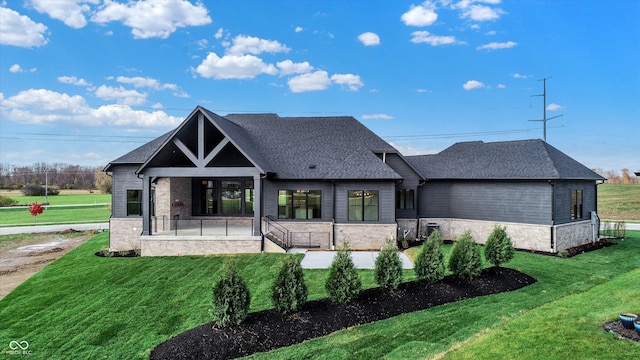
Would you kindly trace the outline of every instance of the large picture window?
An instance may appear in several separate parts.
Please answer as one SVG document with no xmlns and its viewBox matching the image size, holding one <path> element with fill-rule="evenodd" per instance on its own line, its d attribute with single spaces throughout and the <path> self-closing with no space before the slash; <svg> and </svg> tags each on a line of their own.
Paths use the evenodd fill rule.
<svg viewBox="0 0 640 360">
<path fill-rule="evenodd" d="M 220 180 L 200 179 L 194 182 L 194 195 L 200 198 L 193 201 L 200 206 L 194 206 L 194 215 L 249 215 L 253 214 L 254 208 L 254 185 L 252 180 Z"/>
<path fill-rule="evenodd" d="M 283 219 L 317 219 L 321 218 L 321 208 L 322 198 L 320 190 L 279 190 L 278 197 L 278 218 Z"/>
<path fill-rule="evenodd" d="M 402 189 L 396 191 L 396 209 L 413 210 L 414 208 L 414 197 L 415 191 L 412 189 Z"/>
<path fill-rule="evenodd" d="M 583 190 L 571 190 L 571 220 L 583 219 Z"/>
<path fill-rule="evenodd" d="M 127 216 L 138 216 L 142 215 L 142 190 L 127 190 Z"/>
<path fill-rule="evenodd" d="M 350 190 L 348 193 L 348 221 L 379 221 L 379 192 L 376 190 Z"/>
</svg>

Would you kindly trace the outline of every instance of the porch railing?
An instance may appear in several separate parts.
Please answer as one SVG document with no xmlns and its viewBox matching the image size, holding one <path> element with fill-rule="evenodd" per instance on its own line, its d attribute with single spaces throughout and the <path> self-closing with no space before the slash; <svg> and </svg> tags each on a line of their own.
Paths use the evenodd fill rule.
<svg viewBox="0 0 640 360">
<path fill-rule="evenodd" d="M 324 242 L 327 248 L 330 244 L 330 232 L 292 231 L 271 216 L 264 217 L 265 225 L 265 236 L 275 242 L 286 248 L 321 248 Z"/>
<path fill-rule="evenodd" d="M 166 216 L 152 218 L 152 224 L 153 234 L 158 235 L 189 236 L 253 236 L 254 221 L 253 218 L 247 219 L 181 219 L 177 217 L 170 218 Z"/>
</svg>

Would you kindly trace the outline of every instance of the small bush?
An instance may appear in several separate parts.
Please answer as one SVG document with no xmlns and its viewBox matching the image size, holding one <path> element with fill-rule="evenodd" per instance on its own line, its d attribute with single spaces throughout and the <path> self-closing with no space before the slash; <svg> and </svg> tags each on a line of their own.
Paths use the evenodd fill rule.
<svg viewBox="0 0 640 360">
<path fill-rule="evenodd" d="M 285 261 L 275 279 L 272 288 L 272 293 L 271 298 L 276 310 L 284 314 L 299 311 L 306 302 L 308 294 L 308 290 L 304 280 L 304 276 L 300 264 L 300 260 L 294 257 L 290 257 Z"/>
<path fill-rule="evenodd" d="M 470 231 L 466 231 L 457 239 L 450 256 L 449 263 L 449 269 L 460 278 L 469 280 L 479 276 L 482 267 L 480 251 L 478 246 L 475 243 Z"/>
<path fill-rule="evenodd" d="M 0 207 L 4 207 L 13 206 L 17 204 L 17 201 L 7 196 L 0 195 Z"/>
<path fill-rule="evenodd" d="M 22 193 L 26 196 L 44 196 L 48 195 L 51 196 L 58 195 L 59 191 L 51 187 L 46 188 L 39 184 L 27 184 L 21 189 Z"/>
<path fill-rule="evenodd" d="M 353 300 L 360 294 L 362 285 L 361 280 L 351 257 L 348 245 L 345 240 L 341 248 L 338 249 L 336 256 L 332 262 L 329 270 L 329 274 L 325 283 L 325 287 L 331 300 L 338 303 L 347 303 Z"/>
<path fill-rule="evenodd" d="M 506 228 L 499 225 L 496 225 L 488 238 L 484 248 L 485 259 L 495 266 L 499 266 L 512 260 L 515 252 L 512 241 L 506 232 Z"/>
<path fill-rule="evenodd" d="M 378 285 L 388 290 L 391 289 L 396 289 L 402 280 L 402 265 L 397 246 L 395 241 L 391 240 L 388 240 L 375 261 L 374 278 Z"/>
<path fill-rule="evenodd" d="M 223 277 L 214 285 L 213 292 L 213 301 L 212 312 L 213 318 L 217 325 L 222 327 L 239 324 L 247 317 L 250 304 L 250 293 L 246 283 L 237 272 L 233 263 L 228 263 L 225 267 Z"/>
<path fill-rule="evenodd" d="M 443 241 L 440 232 L 436 229 L 431 233 L 422 247 L 420 252 L 417 257 L 415 263 L 414 271 L 417 277 L 422 280 L 426 280 L 429 282 L 436 282 L 442 280 L 444 277 L 445 271 L 444 256 L 441 247 L 440 247 Z"/>
</svg>

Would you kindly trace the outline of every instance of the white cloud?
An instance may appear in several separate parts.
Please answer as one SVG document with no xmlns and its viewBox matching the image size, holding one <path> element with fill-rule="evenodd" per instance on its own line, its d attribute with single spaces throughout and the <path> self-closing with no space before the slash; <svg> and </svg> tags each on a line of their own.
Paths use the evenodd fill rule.
<svg viewBox="0 0 640 360">
<path fill-rule="evenodd" d="M 377 119 L 386 120 L 390 120 L 394 119 L 394 117 L 387 114 L 381 113 L 377 113 L 379 114 L 363 114 L 361 118 L 364 120 L 379 120 Z"/>
<path fill-rule="evenodd" d="M 412 33 L 412 37 L 411 42 L 416 43 L 427 43 L 433 46 L 452 44 L 458 43 L 455 36 L 443 36 L 433 35 L 426 31 L 416 31 Z"/>
<path fill-rule="evenodd" d="M 469 18 L 475 21 L 488 21 L 497 20 L 501 15 L 506 13 L 502 9 L 496 8 L 491 8 L 487 6 L 481 5 L 471 5 L 466 9 L 462 11 L 461 18 Z"/>
<path fill-rule="evenodd" d="M 329 77 L 327 72 L 319 70 L 315 72 L 303 74 L 292 78 L 288 80 L 288 84 L 291 91 L 295 93 L 313 91 L 324 90 L 328 88 L 331 84 L 331 80 Z"/>
<path fill-rule="evenodd" d="M 514 79 L 515 78 L 522 79 L 526 79 L 531 77 L 531 75 L 525 75 L 517 73 L 513 74 Z"/>
<path fill-rule="evenodd" d="M 141 93 L 135 90 L 126 89 L 122 86 L 118 87 L 114 87 L 102 85 L 96 89 L 95 94 L 98 97 L 104 100 L 115 100 L 118 104 L 131 105 L 138 105 L 142 104 L 146 101 L 147 93 Z"/>
<path fill-rule="evenodd" d="M 265 52 L 274 54 L 275 53 L 283 52 L 288 53 L 290 49 L 277 41 L 261 39 L 257 37 L 238 35 L 233 40 L 233 45 L 227 49 L 226 53 L 232 55 L 242 55 L 249 54 L 258 55 Z"/>
<path fill-rule="evenodd" d="M 28 17 L 20 14 L 13 10 L 4 7 L 0 7 L 0 45 L 9 45 L 27 48 L 43 46 L 47 44 L 48 40 L 45 36 L 47 29 L 45 25 L 35 22 Z"/>
<path fill-rule="evenodd" d="M 486 35 L 493 36 L 497 34 L 498 33 L 494 30 L 490 30 L 492 31 L 488 31 L 487 30 Z"/>
<path fill-rule="evenodd" d="M 295 31 L 296 33 L 301 32 L 304 30 L 302 27 L 298 26 L 296 26 Z"/>
<path fill-rule="evenodd" d="M 281 62 L 277 62 L 276 65 L 280 70 L 280 74 L 281 76 L 293 74 L 298 74 L 307 73 L 313 70 L 315 68 L 308 63 L 310 62 L 295 63 L 291 60 L 286 60 Z"/>
<path fill-rule="evenodd" d="M 222 38 L 224 34 L 224 30 L 223 28 L 219 28 L 215 34 L 214 36 L 216 39 L 220 39 Z"/>
<path fill-rule="evenodd" d="M 429 26 L 433 24 L 437 21 L 438 16 L 435 11 L 436 7 L 435 4 L 430 1 L 426 1 L 421 5 L 411 5 L 410 9 L 406 13 L 402 14 L 401 19 L 407 26 Z"/>
<path fill-rule="evenodd" d="M 372 32 L 367 32 L 363 33 L 358 36 L 358 40 L 362 42 L 363 45 L 368 46 L 375 46 L 380 44 L 380 39 L 378 35 Z"/>
<path fill-rule="evenodd" d="M 89 86 L 92 84 L 88 83 L 85 79 L 78 79 L 77 77 L 73 76 L 61 76 L 57 78 L 58 81 L 65 84 L 68 84 L 80 86 Z"/>
<path fill-rule="evenodd" d="M 19 64 L 13 64 L 9 69 L 10 72 L 13 73 L 21 73 L 28 72 L 33 73 L 37 71 L 37 68 L 34 67 L 27 70 L 22 68 Z"/>
<path fill-rule="evenodd" d="M 475 89 L 484 88 L 485 86 L 485 84 L 481 82 L 474 80 L 470 80 L 463 84 L 463 88 L 466 90 L 471 90 Z"/>
<path fill-rule="evenodd" d="M 477 50 L 490 50 L 505 49 L 514 47 L 518 44 L 517 43 L 512 41 L 509 41 L 505 42 L 493 42 L 486 44 L 477 47 Z"/>
<path fill-rule="evenodd" d="M 500 83 L 496 86 L 500 89 L 504 89 L 508 87 L 504 84 Z"/>
<path fill-rule="evenodd" d="M 547 106 L 546 110 L 549 111 L 559 111 L 563 109 L 564 109 L 564 107 L 558 104 L 552 103 L 548 105 Z"/>
<path fill-rule="evenodd" d="M 0 92 L 0 117 L 15 122 L 28 124 L 63 123 L 69 123 L 81 126 L 103 126 L 107 125 L 120 126 L 174 126 L 182 122 L 181 118 L 170 116 L 161 111 L 150 112 L 135 110 L 125 105 L 105 105 L 95 109 L 90 107 L 82 96 L 76 95 L 71 96 L 64 93 L 60 93 L 45 89 L 30 89 L 21 92 L 14 96 L 4 99 Z"/>
<path fill-rule="evenodd" d="M 78 29 L 86 26 L 87 20 L 84 14 L 91 11 L 89 4 L 99 4 L 100 0 L 82 0 L 62 1 L 40 0 L 30 0 L 31 4 L 38 12 L 48 14 L 51 18 L 59 20 L 65 23 L 67 26 Z"/>
<path fill-rule="evenodd" d="M 144 39 L 149 38 L 167 38 L 179 28 L 190 26 L 199 26 L 208 24 L 212 21 L 205 6 L 201 3 L 194 5 L 185 0 L 165 0 L 161 1 L 143 0 L 136 2 L 129 2 L 125 4 L 109 1 L 104 3 L 92 17 L 91 21 L 102 24 L 114 21 L 120 21 L 125 25 L 131 28 L 134 38 Z"/>
<path fill-rule="evenodd" d="M 416 90 L 416 92 L 421 93 L 429 93 L 433 92 L 431 90 L 419 88 L 419 89 Z"/>
<path fill-rule="evenodd" d="M 274 65 L 264 63 L 262 59 L 252 55 L 245 55 L 241 56 L 233 55 L 224 55 L 222 58 L 212 51 L 194 71 L 201 76 L 205 78 L 224 79 L 250 79 L 254 78 L 258 75 L 263 74 L 275 75 L 278 71 Z"/>
<path fill-rule="evenodd" d="M 335 74 L 331 76 L 331 81 L 334 83 L 346 86 L 351 91 L 358 91 L 360 87 L 364 86 L 359 75 L 349 74 Z"/>
</svg>

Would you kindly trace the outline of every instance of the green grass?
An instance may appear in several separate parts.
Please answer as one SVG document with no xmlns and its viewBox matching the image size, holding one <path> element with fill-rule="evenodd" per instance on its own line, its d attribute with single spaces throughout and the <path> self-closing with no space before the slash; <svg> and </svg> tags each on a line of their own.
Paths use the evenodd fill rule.
<svg viewBox="0 0 640 360">
<path fill-rule="evenodd" d="M 88 190 L 87 193 L 80 193 L 62 194 L 48 197 L 50 206 L 51 205 L 97 204 L 106 204 L 111 202 L 111 194 L 88 193 Z M 10 192 L 3 192 L 3 194 L 16 201 L 21 205 L 27 205 L 34 202 L 45 203 L 47 197 L 43 196 L 25 196 L 18 191 L 14 191 Z"/>
<path fill-rule="evenodd" d="M 640 344 L 627 342 L 599 329 L 602 323 L 614 319 L 623 311 L 640 311 L 639 289 L 636 285 L 640 269 L 640 232 L 629 230 L 627 240 L 614 246 L 568 259 L 521 252 L 507 265 L 537 278 L 538 283 L 517 291 L 467 300 L 340 331 L 325 337 L 251 357 L 260 359 L 287 358 L 358 359 L 381 358 L 422 359 L 442 355 L 446 357 L 547 359 L 552 358 L 604 358 L 632 358 L 640 356 Z M 269 288 L 284 256 L 279 254 L 259 254 L 227 256 L 139 258 L 99 258 L 92 254 L 107 245 L 108 235 L 104 232 L 47 267 L 17 288 L 0 302 L 0 354 L 9 350 L 8 345 L 11 340 L 28 340 L 32 358 L 146 358 L 153 347 L 172 336 L 211 320 L 209 314 L 212 286 L 226 260 L 234 258 L 239 272 L 248 283 L 252 297 L 251 311 L 270 309 Z M 325 297 L 324 280 L 328 270 L 304 270 L 312 299 Z M 360 270 L 366 288 L 373 286 L 373 270 Z M 411 271 L 407 271 L 405 278 L 412 278 Z M 448 254 L 451 246 L 444 246 Z"/>
<path fill-rule="evenodd" d="M 109 206 L 101 205 L 92 205 L 88 206 L 67 206 L 59 207 L 51 206 L 46 208 L 44 212 L 34 218 L 26 208 L 4 208 L 0 210 L 0 226 L 44 225 L 45 224 L 68 224 L 88 222 L 108 222 L 111 215 L 111 210 Z"/>
<path fill-rule="evenodd" d="M 640 184 L 603 184 L 598 186 L 598 211 L 601 219 L 614 220 L 633 220 L 640 221 Z"/>
</svg>

